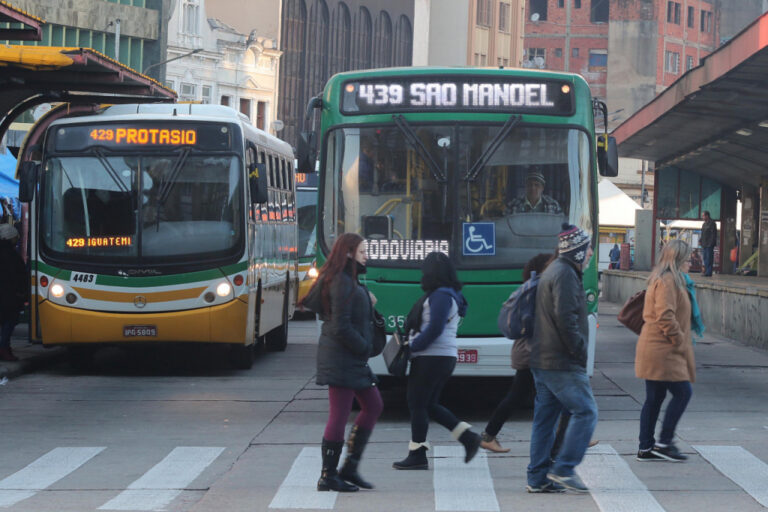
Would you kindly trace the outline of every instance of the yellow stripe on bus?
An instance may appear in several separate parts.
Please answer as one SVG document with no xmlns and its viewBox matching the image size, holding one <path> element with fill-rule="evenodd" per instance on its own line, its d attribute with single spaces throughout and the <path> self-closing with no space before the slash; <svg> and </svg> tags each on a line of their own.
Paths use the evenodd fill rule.
<svg viewBox="0 0 768 512">
<path fill-rule="evenodd" d="M 133 303 L 137 296 L 143 296 L 149 302 L 155 303 L 197 298 L 207 287 L 203 287 L 188 289 L 146 293 L 138 291 L 127 293 L 123 292 L 105 291 L 92 289 L 72 287 L 82 298 L 90 300 L 96 300 L 108 302 Z"/>
</svg>

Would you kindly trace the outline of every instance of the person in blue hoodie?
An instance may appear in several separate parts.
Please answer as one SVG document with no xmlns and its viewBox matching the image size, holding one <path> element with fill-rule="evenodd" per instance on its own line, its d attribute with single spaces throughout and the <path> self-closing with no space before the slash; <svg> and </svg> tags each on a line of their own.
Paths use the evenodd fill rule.
<svg viewBox="0 0 768 512">
<path fill-rule="evenodd" d="M 452 412 L 439 403 L 442 390 L 455 369 L 458 353 L 456 335 L 460 318 L 465 316 L 468 304 L 461 292 L 462 284 L 458 279 L 455 268 L 446 254 L 432 251 L 425 259 L 422 266 L 421 286 L 425 293 L 413 307 L 406 321 L 406 330 L 410 335 L 411 364 L 408 379 L 407 398 L 411 419 L 411 438 L 408 457 L 393 464 L 394 469 L 407 470 L 428 470 L 427 452 L 429 445 L 426 441 L 430 418 L 434 420 L 450 431 L 453 437 L 465 447 L 465 462 L 469 462 L 477 453 L 481 440 L 480 435 L 472 431 L 470 424 L 458 420 Z"/>
</svg>

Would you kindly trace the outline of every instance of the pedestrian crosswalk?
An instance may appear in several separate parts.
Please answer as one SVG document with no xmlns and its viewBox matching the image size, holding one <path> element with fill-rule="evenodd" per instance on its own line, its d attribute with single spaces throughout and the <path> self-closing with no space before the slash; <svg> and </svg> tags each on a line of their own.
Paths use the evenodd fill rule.
<svg viewBox="0 0 768 512">
<path fill-rule="evenodd" d="M 510 490 L 503 480 L 507 475 L 494 477 L 494 472 L 505 464 L 503 458 L 491 459 L 483 450 L 468 465 L 463 462 L 464 454 L 461 445 L 434 446 L 431 462 L 432 489 L 425 486 L 418 491 L 430 494 L 423 499 L 433 502 L 435 512 L 498 512 L 509 509 Z M 184 491 L 195 490 L 192 486 L 214 462 L 221 458 L 226 448 L 204 446 L 200 447 L 174 447 L 164 454 L 158 452 L 143 474 L 129 472 L 134 478 L 127 478 L 123 490 L 116 489 L 111 497 L 104 496 L 93 510 L 151 511 L 184 510 L 179 498 Z M 662 506 L 654 492 L 642 481 L 649 473 L 638 468 L 655 467 L 662 473 L 669 469 L 671 478 L 680 465 L 661 462 L 633 464 L 634 457 L 622 456 L 611 444 L 603 442 L 589 451 L 576 471 L 589 488 L 593 504 L 584 509 L 605 512 L 664 512 L 672 509 Z M 108 456 L 111 449 L 103 447 L 57 447 L 7 474 L 0 473 L 0 510 L 12 510 L 63 480 Z M 321 464 L 320 449 L 316 446 L 301 447 L 286 473 L 275 481 L 276 488 L 268 488 L 269 498 L 252 510 L 323 510 L 346 509 L 336 492 L 316 492 L 316 484 Z M 716 477 L 730 480 L 752 499 L 756 509 L 768 508 L 768 464 L 742 446 L 693 445 L 700 458 L 694 455 L 687 464 L 706 464 Z M 98 482 L 91 481 L 83 490 L 99 488 Z M 215 483 L 208 481 L 198 488 L 205 490 Z M 378 481 L 381 476 L 366 474 Z M 513 492 L 525 493 L 522 488 Z"/>
</svg>

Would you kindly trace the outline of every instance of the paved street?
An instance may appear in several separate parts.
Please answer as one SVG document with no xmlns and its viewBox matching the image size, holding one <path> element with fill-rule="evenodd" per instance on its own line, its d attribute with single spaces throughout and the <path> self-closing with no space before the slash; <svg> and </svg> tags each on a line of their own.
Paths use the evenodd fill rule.
<svg viewBox="0 0 768 512">
<path fill-rule="evenodd" d="M 188 356 L 180 350 L 129 352 L 108 349 L 98 356 L 94 372 L 79 375 L 63 363 L 9 380 L 0 390 L 0 509 L 23 512 L 113 510 L 219 511 L 316 510 L 422 511 L 431 510 L 482 511 L 726 511 L 759 511 L 768 508 L 768 403 L 764 396 L 768 383 L 768 354 L 712 335 L 695 345 L 699 372 L 691 404 L 679 427 L 679 446 L 691 458 L 686 464 L 636 462 L 634 458 L 643 385 L 633 374 L 634 337 L 614 320 L 617 306 L 603 303 L 593 386 L 601 412 L 595 437 L 600 440 L 578 471 L 592 490 L 591 495 L 530 495 L 524 491 L 531 410 L 520 411 L 505 425 L 499 439 L 513 451 L 503 455 L 480 454 L 469 466 L 460 462 L 461 451 L 440 426 L 433 426 L 429 438 L 434 445 L 429 471 L 397 472 L 390 464 L 406 455 L 409 427 L 401 389 L 385 392 L 387 407 L 361 467 L 363 475 L 376 484 L 378 489 L 351 494 L 321 493 L 313 491 L 320 469 L 319 443 L 326 416 L 326 391 L 313 383 L 316 328 L 313 322 L 291 322 L 289 349 L 283 353 L 264 353 L 250 371 L 232 371 L 222 350 L 196 349 Z M 452 384 L 452 407 L 481 430 L 491 411 L 494 389 L 465 382 Z"/>
</svg>

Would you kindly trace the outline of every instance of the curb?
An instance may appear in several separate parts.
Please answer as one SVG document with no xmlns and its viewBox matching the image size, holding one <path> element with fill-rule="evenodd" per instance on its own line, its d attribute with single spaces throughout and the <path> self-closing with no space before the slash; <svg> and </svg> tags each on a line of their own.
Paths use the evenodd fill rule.
<svg viewBox="0 0 768 512">
<path fill-rule="evenodd" d="M 4 378 L 10 380 L 27 373 L 30 373 L 36 370 L 50 366 L 64 360 L 66 351 L 61 347 L 56 347 L 44 350 L 41 346 L 38 353 L 25 357 L 21 356 L 19 361 L 15 362 L 4 362 L 0 363 L 0 381 Z"/>
</svg>

